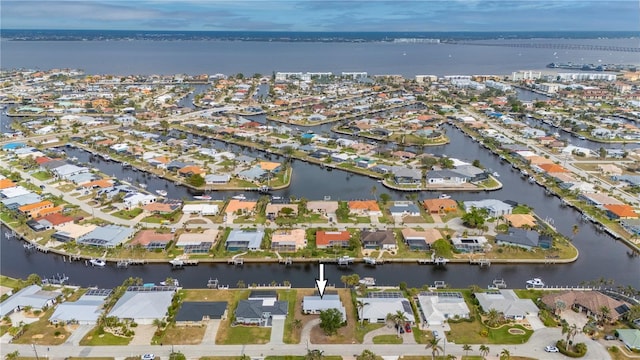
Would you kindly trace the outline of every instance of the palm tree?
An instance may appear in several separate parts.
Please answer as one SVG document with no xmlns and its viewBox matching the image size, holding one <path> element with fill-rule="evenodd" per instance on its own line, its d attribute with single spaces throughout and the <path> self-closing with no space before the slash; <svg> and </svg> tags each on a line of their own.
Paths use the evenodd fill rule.
<svg viewBox="0 0 640 360">
<path fill-rule="evenodd" d="M 490 350 L 491 349 L 487 346 L 483 344 L 479 346 L 479 349 L 480 353 L 483 358 L 487 356 L 489 354 Z"/>
<path fill-rule="evenodd" d="M 389 313 L 387 316 L 387 320 L 391 320 L 395 324 L 397 332 L 397 335 L 399 338 L 400 334 L 400 330 L 404 325 L 408 319 L 407 318 L 404 312 L 400 310 L 397 310 L 395 314 L 393 314 Z"/>
<path fill-rule="evenodd" d="M 510 352 L 505 348 L 501 350 L 500 356 L 500 360 L 509 360 L 510 358 Z"/>
<path fill-rule="evenodd" d="M 573 236 L 572 235 L 572 240 L 576 237 L 579 232 L 579 226 L 576 224 L 574 224 L 572 228 L 572 232 Z"/>
<path fill-rule="evenodd" d="M 610 311 L 609 307 L 605 305 L 606 306 L 602 306 L 598 309 L 599 311 L 600 319 L 602 324 L 604 324 L 606 319 L 608 319 L 610 312 Z"/>
<path fill-rule="evenodd" d="M 497 309 L 491 308 L 487 314 L 487 325 L 491 326 L 489 327 L 493 327 L 497 324 L 500 317 L 500 313 L 496 310 Z"/>
<path fill-rule="evenodd" d="M 293 326 L 293 328 L 298 329 L 302 327 L 302 320 L 298 319 L 294 319 L 292 324 Z"/>
<path fill-rule="evenodd" d="M 573 342 L 574 338 L 578 333 L 578 328 L 576 324 L 575 323 L 570 326 L 570 334 L 571 342 Z M 568 342 L 569 344 L 569 341 Z"/>
<path fill-rule="evenodd" d="M 432 359 L 435 359 L 436 357 L 443 349 L 439 344 L 440 339 L 435 337 L 430 339 L 425 348 L 427 349 L 431 349 L 432 353 Z"/>
<path fill-rule="evenodd" d="M 306 355 L 305 356 L 305 360 L 320 360 L 324 359 L 323 351 L 318 349 L 314 349 L 312 350 L 308 350 Z"/>
<path fill-rule="evenodd" d="M 360 320 L 361 326 L 363 323 L 363 310 L 365 306 L 369 305 L 369 303 L 362 300 L 357 300 L 356 305 L 358 311 L 358 315 Z"/>
<path fill-rule="evenodd" d="M 465 356 L 468 357 L 468 352 L 472 350 L 472 349 L 471 345 L 467 344 L 463 344 L 463 351 L 465 351 Z"/>
<path fill-rule="evenodd" d="M 558 315 L 562 313 L 566 308 L 566 303 L 563 301 L 559 299 L 555 301 L 555 310 L 556 310 Z"/>
</svg>

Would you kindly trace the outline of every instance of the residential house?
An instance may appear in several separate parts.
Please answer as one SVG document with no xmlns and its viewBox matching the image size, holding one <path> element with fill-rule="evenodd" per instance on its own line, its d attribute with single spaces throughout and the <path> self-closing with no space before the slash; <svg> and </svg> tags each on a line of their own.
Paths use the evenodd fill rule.
<svg viewBox="0 0 640 360">
<path fill-rule="evenodd" d="M 379 294 L 375 293 L 369 293 L 370 296 L 363 298 L 357 298 L 356 301 L 361 301 L 364 305 L 358 316 L 361 321 L 367 321 L 370 323 L 386 323 L 388 314 L 403 314 L 407 324 L 414 325 L 415 321 L 415 317 L 409 300 L 403 297 L 402 293 L 399 292 L 395 294 L 391 293 L 385 293 L 383 297 L 371 297 Z"/>
<path fill-rule="evenodd" d="M 613 205 L 624 205 L 624 202 L 623 202 L 603 193 L 581 193 L 578 198 L 585 201 L 590 205 L 596 206 Z"/>
<path fill-rule="evenodd" d="M 477 183 L 488 179 L 489 175 L 485 170 L 469 164 L 460 165 L 456 166 L 455 171 L 465 176 L 468 180 L 468 182 Z"/>
<path fill-rule="evenodd" d="M 449 185 L 453 185 L 457 186 L 468 182 L 471 178 L 467 175 L 453 170 L 442 169 L 444 170 L 431 170 L 427 172 L 426 178 L 428 184 Z"/>
<path fill-rule="evenodd" d="M 420 292 L 417 297 L 417 303 L 422 323 L 430 327 L 443 325 L 447 319 L 469 318 L 470 311 L 461 293 L 455 292 Z"/>
<path fill-rule="evenodd" d="M 415 169 L 411 169 L 403 167 L 398 168 L 393 168 L 393 179 L 396 184 L 405 185 L 410 185 L 421 184 L 422 180 L 422 174 L 420 170 Z"/>
<path fill-rule="evenodd" d="M 414 216 L 420 216 L 420 211 L 416 205 L 412 202 L 402 201 L 396 201 L 390 208 L 390 214 L 395 217 Z"/>
<path fill-rule="evenodd" d="M 329 216 L 329 214 L 335 214 L 335 213 L 339 207 L 338 201 L 307 201 L 307 209 L 313 212 L 318 213 L 324 216 Z"/>
<path fill-rule="evenodd" d="M 307 244 L 306 233 L 304 229 L 294 229 L 290 230 L 276 230 L 272 233 L 271 242 L 271 249 L 282 252 L 294 252 L 306 248 Z"/>
<path fill-rule="evenodd" d="M 394 233 L 390 230 L 381 230 L 369 231 L 365 230 L 361 232 L 360 237 L 363 248 L 368 249 L 393 250 L 397 249 L 397 245 Z"/>
<path fill-rule="evenodd" d="M 478 201 L 465 201 L 464 204 L 465 211 L 469 212 L 472 208 L 481 209 L 485 209 L 490 217 L 499 217 L 507 214 L 511 214 L 514 207 L 502 201 L 494 199 L 485 199 Z"/>
<path fill-rule="evenodd" d="M 620 225 L 630 234 L 634 236 L 640 236 L 640 219 L 624 219 L 620 221 Z"/>
<path fill-rule="evenodd" d="M 185 177 L 189 177 L 195 175 L 199 175 L 203 177 L 203 179 L 206 175 L 206 170 L 198 166 L 194 165 L 188 165 L 178 170 L 178 175 Z"/>
<path fill-rule="evenodd" d="M 347 318 L 345 308 L 342 303 L 338 294 L 325 292 L 324 297 L 316 296 L 304 296 L 302 303 L 302 312 L 305 314 L 318 314 L 322 311 L 325 311 L 331 309 L 336 309 L 342 314 L 342 318 L 345 322 Z"/>
<path fill-rule="evenodd" d="M 260 230 L 232 230 L 229 234 L 225 242 L 225 249 L 229 251 L 256 251 L 260 250 L 261 245 L 264 235 L 264 231 Z"/>
<path fill-rule="evenodd" d="M 115 317 L 121 320 L 131 320 L 141 325 L 151 325 L 156 320 L 164 319 L 173 297 L 176 291 L 176 287 L 163 286 L 143 287 L 133 286 L 128 288 L 121 298 L 117 302 L 108 314 L 109 317 Z"/>
<path fill-rule="evenodd" d="M 484 312 L 488 312 L 492 309 L 494 309 L 504 316 L 506 319 L 521 320 L 528 316 L 538 316 L 538 308 L 531 299 L 520 299 L 513 290 L 508 290 L 499 290 L 474 293 L 474 295 L 478 301 Z"/>
<path fill-rule="evenodd" d="M 584 312 L 589 316 L 599 318 L 603 315 L 601 310 L 605 307 L 609 310 L 605 318 L 611 323 L 615 323 L 629 310 L 630 306 L 628 303 L 618 300 L 598 291 L 576 291 L 571 290 L 563 292 L 547 294 L 540 299 L 549 309 L 558 310 L 558 305 L 563 303 L 563 309 L 574 309 L 580 312 Z"/>
<path fill-rule="evenodd" d="M 248 300 L 240 300 L 235 311 L 235 317 L 236 323 L 247 325 L 271 326 L 273 319 L 285 319 L 288 312 L 288 301 L 279 301 L 275 292 L 271 294 L 261 294 L 254 291 L 249 296 Z"/>
<path fill-rule="evenodd" d="M 503 215 L 504 219 L 508 222 L 510 226 L 517 228 L 521 228 L 525 227 L 526 228 L 533 229 L 536 225 L 536 221 L 533 215 L 529 214 L 506 214 L 508 215 Z"/>
<path fill-rule="evenodd" d="M 511 245 L 523 248 L 529 250 L 538 247 L 545 249 L 551 248 L 553 241 L 552 237 L 548 235 L 541 235 L 536 231 L 510 227 L 506 234 L 501 233 L 497 234 L 495 240 L 497 245 Z"/>
<path fill-rule="evenodd" d="M 483 252 L 488 242 L 484 236 L 456 236 L 451 238 L 451 242 L 454 247 L 460 252 L 465 253 L 479 252 Z"/>
<path fill-rule="evenodd" d="M 149 250 L 161 249 L 164 250 L 170 241 L 172 241 L 174 237 L 174 234 L 168 233 L 159 233 L 154 230 L 140 230 L 129 244 L 129 246 L 140 246 Z"/>
<path fill-rule="evenodd" d="M 77 239 L 77 243 L 80 244 L 108 248 L 113 248 L 123 243 L 131 238 L 135 231 L 133 228 L 116 225 L 97 226 L 95 229 Z"/>
<path fill-rule="evenodd" d="M 615 331 L 616 335 L 620 341 L 624 344 L 626 348 L 634 352 L 640 351 L 640 330 L 636 329 L 616 329 Z"/>
<path fill-rule="evenodd" d="M 199 325 L 206 324 L 207 320 L 220 319 L 227 319 L 227 312 L 228 302 L 224 301 L 206 301 L 200 302 L 190 301 L 186 301 L 181 303 L 175 319 L 176 325 L 180 326 L 191 325 Z"/>
<path fill-rule="evenodd" d="M 129 209 L 134 208 L 140 206 L 144 206 L 157 201 L 157 197 L 156 196 L 149 194 L 142 193 L 138 192 L 132 192 L 127 194 L 123 198 L 122 202 L 124 203 L 125 207 Z"/>
<path fill-rule="evenodd" d="M 90 289 L 76 301 L 72 302 L 64 302 L 58 305 L 48 321 L 54 324 L 66 324 L 72 322 L 82 325 L 95 325 L 98 319 L 101 315 L 103 311 L 103 307 L 106 299 L 111 293 L 111 289 Z"/>
<path fill-rule="evenodd" d="M 175 246 L 180 249 L 182 249 L 185 254 L 200 254 L 207 253 L 216 242 L 220 231 L 216 229 L 208 229 L 201 233 L 182 233 L 176 242 Z"/>
<path fill-rule="evenodd" d="M 420 231 L 415 230 L 410 228 L 403 228 L 401 232 L 403 237 L 403 240 L 411 250 L 429 250 L 434 242 L 442 238 L 442 236 L 437 229 L 430 228 Z"/>
<path fill-rule="evenodd" d="M 358 200 L 356 201 L 349 201 L 348 205 L 350 213 L 360 216 L 382 216 L 382 213 L 376 201 L 372 200 Z"/>
<path fill-rule="evenodd" d="M 273 220 L 277 217 L 280 216 L 284 209 L 291 209 L 291 216 L 297 216 L 298 210 L 298 205 L 292 204 L 275 204 L 271 203 L 266 205 L 265 210 L 265 214 L 268 219 Z M 290 210 L 285 210 L 288 211 Z"/>
<path fill-rule="evenodd" d="M 349 246 L 351 235 L 348 231 L 316 231 L 316 247 L 319 249 L 323 249 L 335 247 L 340 247 L 345 248 Z"/>
<path fill-rule="evenodd" d="M 63 294 L 59 291 L 44 291 L 41 286 L 35 285 L 29 285 L 11 296 L 6 300 L 0 303 L 0 317 L 4 317 L 9 315 L 16 311 L 20 311 L 28 307 L 34 310 L 44 310 L 56 303 L 58 297 L 59 297 Z"/>
<path fill-rule="evenodd" d="M 209 174 L 205 176 L 205 184 L 208 185 L 219 185 L 228 184 L 232 177 L 228 174 Z"/>
<path fill-rule="evenodd" d="M 607 216 L 611 219 L 617 220 L 620 219 L 637 219 L 638 215 L 632 206 L 624 204 L 619 205 L 615 204 L 609 204 L 602 206 L 605 210 Z"/>
<path fill-rule="evenodd" d="M 225 209 L 225 214 L 230 215 L 241 213 L 242 214 L 252 213 L 255 212 L 257 202 L 253 201 L 243 201 L 235 199 L 230 199 Z"/>
<path fill-rule="evenodd" d="M 219 208 L 217 204 L 195 203 L 197 204 L 185 204 L 182 209 L 183 214 L 195 214 L 201 216 L 212 216 L 218 214 Z"/>
<path fill-rule="evenodd" d="M 44 210 L 53 208 L 55 206 L 51 201 L 45 200 L 40 202 L 24 205 L 18 208 L 18 211 L 23 215 L 28 218 L 32 218 L 39 217 Z"/>
<path fill-rule="evenodd" d="M 452 199 L 425 199 L 423 202 L 424 207 L 429 213 L 434 214 L 444 214 L 457 211 L 458 207 L 456 201 Z"/>
</svg>

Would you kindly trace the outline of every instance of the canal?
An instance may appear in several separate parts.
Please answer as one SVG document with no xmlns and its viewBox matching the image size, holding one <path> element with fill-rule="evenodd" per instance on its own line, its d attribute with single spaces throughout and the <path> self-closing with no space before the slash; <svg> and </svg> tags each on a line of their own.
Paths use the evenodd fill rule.
<svg viewBox="0 0 640 360">
<path fill-rule="evenodd" d="M 452 142 L 446 145 L 425 148 L 426 152 L 472 161 L 478 159 L 485 166 L 499 173 L 504 187 L 499 191 L 470 193 L 462 192 L 449 194 L 456 200 L 476 200 L 486 198 L 517 201 L 531 206 L 537 214 L 553 223 L 561 233 L 570 237 L 574 223 L 578 225 L 579 232 L 574 241 L 580 252 L 580 258 L 574 263 L 562 265 L 502 265 L 494 264 L 487 268 L 461 264 L 450 264 L 444 269 L 414 264 L 386 264 L 377 268 L 355 265 L 343 270 L 329 265 L 325 271 L 330 282 L 340 286 L 339 276 L 355 272 L 362 276 L 376 277 L 377 284 L 392 285 L 404 281 L 411 286 L 430 284 L 437 280 L 444 281 L 454 287 L 464 287 L 474 284 L 484 287 L 496 278 L 503 278 L 510 287 L 522 287 L 527 279 L 540 276 L 548 285 L 576 285 L 582 282 L 601 278 L 612 279 L 618 284 L 640 287 L 640 258 L 630 256 L 627 247 L 604 233 L 598 232 L 592 224 L 581 222 L 579 213 L 571 208 L 561 206 L 558 198 L 545 195 L 544 189 L 523 179 L 517 171 L 458 130 L 448 125 L 442 125 Z M 204 287 L 209 278 L 218 278 L 221 284 L 233 286 L 240 280 L 248 284 L 290 281 L 296 287 L 312 287 L 317 276 L 317 265 L 300 264 L 289 267 L 272 264 L 245 265 L 241 267 L 223 264 L 204 264 L 179 270 L 172 270 L 169 264 L 132 266 L 127 269 L 118 269 L 112 265 L 102 268 L 86 267 L 83 262 L 65 263 L 62 257 L 25 251 L 19 241 L 8 239 L 3 229 L 0 272 L 8 276 L 24 277 L 33 272 L 47 278 L 57 273 L 66 273 L 73 283 L 85 286 L 94 285 L 105 287 L 115 286 L 128 276 L 141 277 L 148 282 L 158 282 L 169 276 L 178 278 L 184 287 Z M 377 194 L 388 193 L 395 199 L 405 199 L 406 193 L 386 189 L 373 179 L 336 170 L 329 172 L 317 166 L 294 160 L 292 182 L 289 188 L 275 192 L 274 195 L 304 197 L 313 201 L 328 196 L 335 200 L 347 200 L 357 198 L 371 198 L 371 187 L 377 186 Z M 69 155 L 78 157 L 80 162 L 88 162 L 106 174 L 123 179 L 131 178 L 132 182 L 145 182 L 148 190 L 165 189 L 171 199 L 192 196 L 186 188 L 160 178 L 155 178 L 97 157 L 91 159 L 88 153 L 78 149 L 65 149 Z M 210 141 L 203 145 L 238 150 L 257 157 L 261 152 L 246 150 L 216 141 Z M 239 192 L 212 192 L 214 199 L 226 198 Z M 420 192 L 419 199 L 436 197 L 438 193 Z"/>
</svg>

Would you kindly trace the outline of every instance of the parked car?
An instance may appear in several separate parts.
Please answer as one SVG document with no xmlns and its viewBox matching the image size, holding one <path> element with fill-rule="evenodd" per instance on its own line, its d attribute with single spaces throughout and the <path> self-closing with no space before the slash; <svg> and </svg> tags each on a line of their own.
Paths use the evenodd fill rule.
<svg viewBox="0 0 640 360">
<path fill-rule="evenodd" d="M 435 339 L 439 339 L 439 335 L 438 331 L 434 330 L 432 333 L 432 334 Z"/>
<path fill-rule="evenodd" d="M 613 335 L 605 335 L 604 338 L 606 340 L 616 340 L 617 338 Z"/>
<path fill-rule="evenodd" d="M 146 353 L 148 354 L 144 354 L 141 358 L 143 360 L 153 360 L 155 359 L 155 355 L 150 353 Z"/>
<path fill-rule="evenodd" d="M 559 352 L 558 348 L 554 346 L 546 346 L 544 350 L 547 352 L 551 353 L 555 353 Z"/>
<path fill-rule="evenodd" d="M 411 333 L 412 332 L 411 325 L 407 323 L 406 325 L 405 323 L 405 330 L 407 333 Z"/>
</svg>

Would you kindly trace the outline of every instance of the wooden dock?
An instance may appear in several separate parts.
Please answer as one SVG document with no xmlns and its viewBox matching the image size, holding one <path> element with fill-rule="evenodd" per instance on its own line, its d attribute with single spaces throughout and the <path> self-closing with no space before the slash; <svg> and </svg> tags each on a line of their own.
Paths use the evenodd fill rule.
<svg viewBox="0 0 640 360">
<path fill-rule="evenodd" d="M 485 258 L 480 258 L 482 259 L 469 259 L 469 264 L 472 265 L 478 265 L 481 267 L 488 267 L 491 265 L 491 261 L 490 260 Z"/>
<path fill-rule="evenodd" d="M 243 266 L 244 264 L 244 258 L 238 257 L 236 258 L 230 259 L 226 262 L 229 264 L 237 266 Z"/>
<path fill-rule="evenodd" d="M 290 257 L 286 257 L 288 258 L 281 258 L 277 261 L 281 264 L 284 264 L 286 266 L 291 266 L 293 262 L 292 258 Z"/>
</svg>

